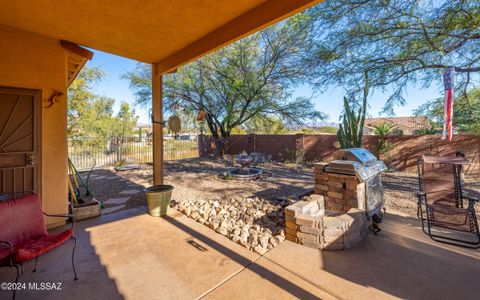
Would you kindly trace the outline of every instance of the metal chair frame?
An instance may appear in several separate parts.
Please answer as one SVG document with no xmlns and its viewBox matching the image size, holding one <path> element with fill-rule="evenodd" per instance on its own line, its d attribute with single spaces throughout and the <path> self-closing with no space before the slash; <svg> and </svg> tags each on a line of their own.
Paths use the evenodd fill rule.
<svg viewBox="0 0 480 300">
<path fill-rule="evenodd" d="M 9 254 L 10 263 L 9 268 L 16 268 L 16 272 L 15 285 L 13 291 L 13 300 L 15 300 L 16 296 L 16 287 L 18 283 L 20 277 L 23 273 L 23 265 L 14 263 L 13 259 L 15 252 L 13 246 L 10 242 L 6 241 L 0 241 L 0 244 L 6 244 L 10 250 L 10 256 Z M 74 280 L 78 280 L 75 262 L 75 256 L 77 244 L 77 240 L 73 234 L 70 238 L 73 242 L 73 246 L 71 260 L 73 270 L 74 274 Z M 43 212 L 44 215 L 50 217 L 58 217 L 70 219 L 72 220 L 71 227 L 72 232 L 74 231 L 75 223 L 75 219 L 73 218 L 73 214 L 70 213 L 66 215 L 60 214 L 48 214 Z M 32 272 L 37 272 L 37 264 L 39 256 L 37 256 L 34 261 L 34 268 Z M 70 207 L 73 213 L 73 210 L 72 204 Z"/>
<path fill-rule="evenodd" d="M 418 199 L 417 216 L 421 221 L 422 225 L 422 231 L 435 241 L 462 247 L 475 249 L 480 247 L 480 231 L 474 205 L 479 199 L 474 199 L 463 196 L 461 175 L 462 173 L 462 164 L 452 164 L 453 169 L 455 196 L 455 208 L 465 208 L 468 212 L 470 232 L 476 239 L 475 241 L 453 238 L 444 235 L 440 235 L 432 233 L 432 227 L 435 227 L 433 213 L 432 204 L 428 203 L 428 193 L 425 192 L 424 174 L 425 175 L 424 161 L 421 156 L 418 160 L 418 166 L 419 192 L 416 194 Z M 468 204 L 467 208 L 464 207 L 464 200 L 468 200 Z M 458 231 L 454 229 L 449 228 L 449 230 Z M 457 230 L 461 232 L 465 231 Z"/>
</svg>

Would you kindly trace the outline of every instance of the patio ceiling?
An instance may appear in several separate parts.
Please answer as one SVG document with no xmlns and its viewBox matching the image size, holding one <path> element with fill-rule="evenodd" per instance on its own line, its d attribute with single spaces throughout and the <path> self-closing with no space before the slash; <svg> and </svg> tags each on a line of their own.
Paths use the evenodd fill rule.
<svg viewBox="0 0 480 300">
<path fill-rule="evenodd" d="M 129 1 L 107 0 L 74 0 L 70 1 L 40 0 L 35 1 L 19 0 L 15 1 L 0 1 L 0 24 L 38 33 L 53 38 L 63 40 L 147 63 L 156 63 L 160 74 L 171 71 L 207 53 L 276 22 L 317 3 L 322 0 L 174 0 L 161 0 L 153 1 L 145 0 Z"/>
</svg>

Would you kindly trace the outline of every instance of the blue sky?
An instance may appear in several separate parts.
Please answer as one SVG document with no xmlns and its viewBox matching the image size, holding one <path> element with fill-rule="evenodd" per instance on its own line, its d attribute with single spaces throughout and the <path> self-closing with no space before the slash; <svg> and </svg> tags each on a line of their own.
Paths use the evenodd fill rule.
<svg viewBox="0 0 480 300">
<path fill-rule="evenodd" d="M 134 103 L 134 97 L 132 92 L 130 91 L 128 81 L 121 79 L 121 75 L 134 69 L 137 62 L 132 60 L 94 50 L 95 53 L 93 59 L 87 63 L 88 67 L 98 66 L 104 71 L 106 76 L 97 86 L 97 94 L 107 96 L 116 99 L 115 108 L 117 112 L 121 102 Z M 314 95 L 313 101 L 317 109 L 329 115 L 329 122 L 337 122 L 342 111 L 343 107 L 343 97 L 344 93 L 341 87 L 333 87 L 322 94 Z M 427 89 L 422 89 L 415 87 L 408 87 L 406 96 L 407 102 L 405 106 L 395 108 L 395 112 L 397 116 L 408 116 L 412 114 L 412 110 L 416 108 L 425 101 L 439 97 L 442 97 L 442 92 L 436 87 L 431 87 Z M 366 112 L 373 117 L 378 116 L 389 94 L 384 94 L 377 92 L 372 95 L 369 100 L 370 109 Z M 297 87 L 293 96 L 301 96 L 310 97 L 313 93 L 312 89 L 307 85 Z M 149 123 L 148 112 L 137 106 L 136 110 L 140 123 Z"/>
</svg>

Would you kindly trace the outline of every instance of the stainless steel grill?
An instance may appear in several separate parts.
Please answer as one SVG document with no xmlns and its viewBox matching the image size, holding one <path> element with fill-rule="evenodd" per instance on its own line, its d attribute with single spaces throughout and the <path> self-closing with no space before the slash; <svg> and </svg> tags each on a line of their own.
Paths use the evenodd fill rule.
<svg viewBox="0 0 480 300">
<path fill-rule="evenodd" d="M 383 161 L 378 160 L 374 155 L 367 150 L 362 148 L 351 148 L 349 149 L 345 149 L 339 150 L 334 153 L 334 159 L 325 170 L 328 172 L 352 175 L 354 175 L 362 182 L 366 181 L 387 169 Z"/>
<path fill-rule="evenodd" d="M 334 153 L 334 160 L 324 170 L 328 172 L 351 175 L 355 175 L 359 181 L 365 183 L 365 204 L 367 215 L 371 217 L 376 214 L 381 218 L 381 210 L 383 206 L 384 200 L 383 196 L 384 192 L 380 174 L 387 169 L 383 161 L 378 160 L 374 155 L 367 150 L 362 148 L 341 149 Z"/>
</svg>

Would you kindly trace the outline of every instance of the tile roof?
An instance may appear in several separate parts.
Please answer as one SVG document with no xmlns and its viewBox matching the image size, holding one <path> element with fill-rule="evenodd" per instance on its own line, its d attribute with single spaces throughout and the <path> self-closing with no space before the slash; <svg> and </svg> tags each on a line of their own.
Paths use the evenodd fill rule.
<svg viewBox="0 0 480 300">
<path fill-rule="evenodd" d="M 425 116 L 411 116 L 407 117 L 395 117 L 373 118 L 367 118 L 365 121 L 365 125 L 370 127 L 371 126 L 386 123 L 396 124 L 399 127 L 407 128 L 415 130 L 416 129 L 427 129 L 431 127 L 428 118 Z"/>
</svg>

